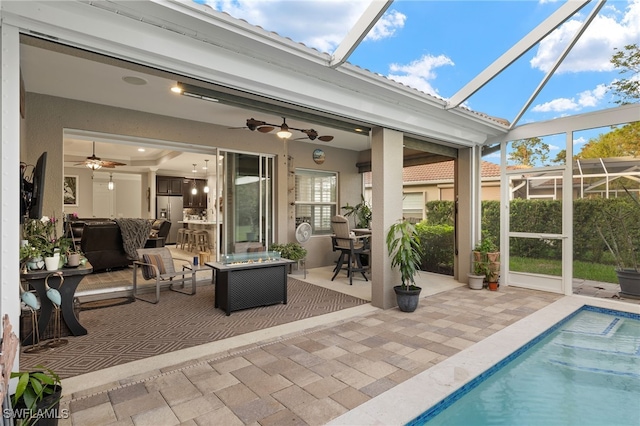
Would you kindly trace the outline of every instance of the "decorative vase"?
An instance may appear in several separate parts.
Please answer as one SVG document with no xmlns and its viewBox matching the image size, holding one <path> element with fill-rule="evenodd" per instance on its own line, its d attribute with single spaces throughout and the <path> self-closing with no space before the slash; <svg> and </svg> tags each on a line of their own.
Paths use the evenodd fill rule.
<svg viewBox="0 0 640 426">
<path fill-rule="evenodd" d="M 45 265 L 44 261 L 42 257 L 34 257 L 36 258 L 29 259 L 27 262 L 27 268 L 30 270 L 38 270 L 42 269 Z"/>
<path fill-rule="evenodd" d="M 46 257 L 44 258 L 45 266 L 46 270 L 49 271 L 57 270 L 59 268 L 59 264 L 60 260 L 59 256 L 49 256 L 51 257 Z"/>
<path fill-rule="evenodd" d="M 405 289 L 404 286 L 395 286 L 394 289 L 396 296 L 399 309 L 404 312 L 414 312 L 418 306 L 419 300 L 419 296 L 422 289 L 418 287 L 413 286 L 408 289 Z"/>
</svg>

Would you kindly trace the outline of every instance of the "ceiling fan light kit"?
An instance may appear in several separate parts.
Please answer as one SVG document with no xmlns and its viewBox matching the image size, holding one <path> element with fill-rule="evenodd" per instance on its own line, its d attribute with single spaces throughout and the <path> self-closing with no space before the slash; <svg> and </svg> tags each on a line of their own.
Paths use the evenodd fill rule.
<svg viewBox="0 0 640 426">
<path fill-rule="evenodd" d="M 93 146 L 93 151 L 92 155 L 86 158 L 86 160 L 80 163 L 76 163 L 75 165 L 84 165 L 88 168 L 94 171 L 99 169 L 103 167 L 108 168 L 114 168 L 117 166 L 122 166 L 126 165 L 125 163 L 115 162 L 116 161 L 103 160 L 95 155 L 95 140 L 92 144 Z"/>
<path fill-rule="evenodd" d="M 252 131 L 256 130 L 262 133 L 268 133 L 277 128 L 279 128 L 278 132 L 276 133 L 279 138 L 284 139 L 289 139 L 292 135 L 291 130 L 295 130 L 306 134 L 306 138 L 298 138 L 293 140 L 302 140 L 306 139 L 315 140 L 319 140 L 327 143 L 335 138 L 333 136 L 327 135 L 319 136 L 317 131 L 313 129 L 302 129 L 290 127 L 286 124 L 286 118 L 283 116 L 283 122 L 280 126 L 263 121 L 252 118 L 246 119 L 246 126 L 231 128 L 234 129 L 241 129 L 246 128 Z"/>
</svg>

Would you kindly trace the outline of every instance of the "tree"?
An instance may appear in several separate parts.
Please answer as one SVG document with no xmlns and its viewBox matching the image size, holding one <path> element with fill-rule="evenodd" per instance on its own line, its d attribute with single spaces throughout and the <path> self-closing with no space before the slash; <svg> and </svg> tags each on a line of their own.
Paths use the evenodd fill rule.
<svg viewBox="0 0 640 426">
<path fill-rule="evenodd" d="M 640 157 L 640 122 L 633 122 L 620 127 L 614 127 L 612 131 L 599 135 L 595 138 L 590 139 L 575 157 L 584 159 L 591 158 L 628 157 Z"/>
<path fill-rule="evenodd" d="M 637 44 L 625 45 L 622 51 L 615 48 L 616 52 L 609 61 L 616 67 L 620 69 L 619 74 L 625 74 L 630 73 L 631 77 L 613 81 L 609 86 L 609 90 L 615 95 L 620 97 L 620 99 L 613 101 L 617 104 L 626 104 L 636 102 L 640 99 L 640 80 L 638 77 L 640 73 L 640 49 Z"/>
<path fill-rule="evenodd" d="M 538 137 L 530 138 L 518 140 L 512 142 L 512 152 L 510 152 L 508 160 L 516 164 L 521 164 L 527 166 L 531 166 L 544 164 L 547 162 L 549 153 L 549 145 L 545 143 Z"/>
</svg>

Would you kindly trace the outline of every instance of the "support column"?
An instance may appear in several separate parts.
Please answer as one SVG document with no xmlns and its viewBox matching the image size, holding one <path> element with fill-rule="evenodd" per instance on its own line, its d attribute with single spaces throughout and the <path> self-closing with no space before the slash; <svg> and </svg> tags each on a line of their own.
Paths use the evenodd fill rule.
<svg viewBox="0 0 640 426">
<path fill-rule="evenodd" d="M 20 77 L 19 32 L 16 27 L 3 23 L 0 29 L 0 64 L 1 72 L 0 95 L 1 103 L 0 126 L 1 143 L 0 148 L 0 281 L 0 318 L 8 314 L 14 331 L 19 337 L 20 296 L 19 289 L 20 275 L 19 257 L 20 225 L 20 178 L 19 171 L 21 139 L 21 126 Z M 10 370 L 19 364 L 19 352 L 16 356 L 14 366 L 7 366 Z"/>
<path fill-rule="evenodd" d="M 156 194 L 157 190 L 156 183 L 157 172 L 157 168 L 150 168 L 147 174 L 148 187 L 149 195 L 149 210 L 147 213 L 147 217 L 150 219 L 155 219 L 157 214 L 156 209 Z"/>
<path fill-rule="evenodd" d="M 372 295 L 372 305 L 379 308 L 388 309 L 397 305 L 393 287 L 401 284 L 400 272 L 391 269 L 391 264 L 386 245 L 386 234 L 391 225 L 402 218 L 403 186 L 402 170 L 403 166 L 403 133 L 388 129 L 374 128 L 371 135 L 372 159 L 372 239 L 371 243 Z"/>
<path fill-rule="evenodd" d="M 480 180 L 480 161 L 479 148 L 458 149 L 458 157 L 456 161 L 455 179 L 456 187 L 456 207 L 455 224 L 456 240 L 455 244 L 456 252 L 454 259 L 454 278 L 460 282 L 467 282 L 467 275 L 471 270 L 471 250 L 479 236 L 481 219 L 480 202 L 481 195 Z"/>
</svg>

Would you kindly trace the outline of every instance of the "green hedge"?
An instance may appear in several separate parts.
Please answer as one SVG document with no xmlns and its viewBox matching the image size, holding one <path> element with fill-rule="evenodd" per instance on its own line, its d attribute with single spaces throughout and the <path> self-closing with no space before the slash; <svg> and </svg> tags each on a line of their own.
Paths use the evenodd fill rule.
<svg viewBox="0 0 640 426">
<path fill-rule="evenodd" d="M 421 270 L 446 274 L 453 275 L 454 247 L 454 227 L 451 225 L 430 225 L 425 220 L 416 225 L 416 229 L 420 238 L 422 248 L 424 253 L 421 266 Z"/>
<path fill-rule="evenodd" d="M 574 242 L 574 259 L 586 262 L 613 264 L 613 260 L 597 231 L 597 223 L 611 222 L 611 215 L 607 216 L 606 212 L 615 211 L 622 215 L 627 215 L 640 224 L 640 209 L 627 197 L 608 199 L 584 199 L 574 200 L 573 238 Z M 424 270 L 440 272 L 443 265 L 453 265 L 454 240 L 453 225 L 454 202 L 450 201 L 432 201 L 426 203 L 427 218 L 417 226 L 421 235 L 425 258 L 422 263 Z M 510 202 L 511 230 L 539 233 L 562 233 L 562 202 L 557 200 L 518 200 Z M 511 256 L 546 259 L 561 259 L 561 240 L 546 240 L 514 238 L 511 242 Z M 482 209 L 482 223 L 483 235 L 493 238 L 495 242 L 500 242 L 500 201 L 483 201 L 481 205 Z M 640 241 L 640 225 L 631 229 L 630 234 L 633 239 Z"/>
</svg>

